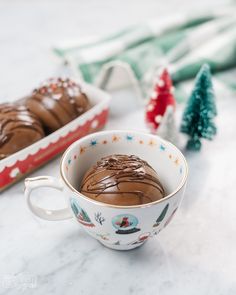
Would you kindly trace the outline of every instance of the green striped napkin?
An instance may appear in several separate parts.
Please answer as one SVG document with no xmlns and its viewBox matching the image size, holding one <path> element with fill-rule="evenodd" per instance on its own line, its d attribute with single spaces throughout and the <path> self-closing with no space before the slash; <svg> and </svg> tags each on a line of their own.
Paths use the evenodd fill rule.
<svg viewBox="0 0 236 295">
<path fill-rule="evenodd" d="M 171 74 L 176 87 L 176 91 L 179 101 L 184 99 L 184 83 L 180 83 L 194 77 L 202 64 L 207 62 L 210 66 L 213 73 L 217 73 L 223 70 L 227 70 L 236 67 L 236 13 L 234 13 L 236 7 L 232 6 L 194 15 L 181 15 L 158 20 L 153 20 L 149 21 L 144 24 L 132 27 L 105 38 L 90 40 L 84 43 L 79 42 L 72 45 L 62 45 L 54 47 L 54 52 L 70 65 L 73 71 L 87 82 L 96 84 L 100 87 L 105 88 L 111 85 L 114 87 L 122 87 L 132 83 L 135 87 L 140 97 L 146 98 L 153 83 L 153 78 L 161 67 L 167 66 Z M 232 75 L 220 74 L 222 75 L 215 75 L 215 79 L 220 80 L 219 84 L 224 85 L 227 89 L 236 90 L 236 81 L 232 80 Z"/>
</svg>

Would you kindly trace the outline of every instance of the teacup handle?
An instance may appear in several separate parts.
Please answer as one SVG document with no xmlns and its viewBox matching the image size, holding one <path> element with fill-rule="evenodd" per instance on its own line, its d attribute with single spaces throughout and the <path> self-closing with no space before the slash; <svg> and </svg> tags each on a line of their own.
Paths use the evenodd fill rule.
<svg viewBox="0 0 236 295">
<path fill-rule="evenodd" d="M 69 208 L 54 210 L 45 209 L 40 207 L 33 203 L 31 199 L 31 194 L 33 190 L 42 187 L 51 187 L 61 191 L 62 192 L 64 188 L 64 187 L 60 180 L 54 177 L 48 176 L 39 176 L 41 177 L 26 178 L 25 181 L 25 191 L 24 191 L 27 203 L 30 210 L 37 216 L 43 219 L 45 219 L 51 221 L 65 220 L 66 219 L 72 218 L 72 216 L 71 212 Z"/>
</svg>

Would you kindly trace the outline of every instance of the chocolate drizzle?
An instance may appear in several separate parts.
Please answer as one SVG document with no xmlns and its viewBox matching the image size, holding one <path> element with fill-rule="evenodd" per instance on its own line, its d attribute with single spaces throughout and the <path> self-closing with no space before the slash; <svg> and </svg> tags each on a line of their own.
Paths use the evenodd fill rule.
<svg viewBox="0 0 236 295">
<path fill-rule="evenodd" d="M 52 78 L 43 83 L 40 87 L 34 90 L 31 95 L 21 99 L 14 104 L 9 104 L 5 103 L 0 105 L 0 160 L 27 146 L 28 146 L 47 135 L 62 127 L 89 109 L 90 105 L 87 95 L 82 92 L 81 87 L 70 79 Z"/>
<path fill-rule="evenodd" d="M 46 128 L 48 132 L 54 131 L 63 126 L 83 113 L 88 110 L 89 106 L 89 102 L 87 96 L 81 91 L 81 87 L 77 84 L 69 79 L 54 78 L 48 80 L 42 84 L 40 88 L 35 89 L 32 94 L 27 100 L 27 104 L 31 111 L 35 113 L 42 121 Z"/>
<path fill-rule="evenodd" d="M 81 193 L 82 193 L 91 198 L 108 203 L 120 205 L 132 205 L 152 202 L 157 199 L 163 198 L 165 193 L 163 187 L 159 180 L 155 170 L 145 161 L 134 155 L 111 155 L 103 158 L 86 173 L 82 182 L 81 189 Z"/>
<path fill-rule="evenodd" d="M 10 154 L 18 150 L 17 147 L 18 146 L 22 148 L 30 144 L 44 136 L 44 132 L 40 123 L 36 116 L 32 113 L 24 106 L 8 104 L 1 104 L 0 107 L 0 159 L 4 158 Z M 22 130 L 26 130 L 24 132 L 27 137 L 27 133 L 31 141 L 27 143 L 27 139 L 21 138 L 18 137 L 20 130 L 22 133 Z M 14 137 L 17 138 L 17 142 L 14 141 Z"/>
</svg>

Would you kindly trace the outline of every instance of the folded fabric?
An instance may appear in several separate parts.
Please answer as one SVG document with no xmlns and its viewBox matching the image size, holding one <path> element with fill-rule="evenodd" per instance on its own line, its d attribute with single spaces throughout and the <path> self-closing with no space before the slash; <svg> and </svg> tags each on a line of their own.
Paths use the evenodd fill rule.
<svg viewBox="0 0 236 295">
<path fill-rule="evenodd" d="M 55 47 L 54 52 L 68 63 L 71 68 L 87 82 L 95 84 L 105 89 L 112 79 L 112 84 L 116 87 L 122 87 L 132 82 L 141 98 L 146 98 L 152 85 L 153 78 L 159 69 L 164 66 L 168 67 L 174 82 L 177 88 L 177 94 L 181 92 L 180 82 L 194 77 L 202 64 L 207 62 L 210 66 L 213 73 L 236 67 L 236 14 L 234 14 L 235 6 L 223 9 L 219 9 L 209 12 L 201 13 L 197 15 L 184 15 L 149 21 L 142 25 L 138 25 L 127 29 L 112 36 L 98 40 L 94 40 L 83 44 L 79 43 L 72 46 L 68 45 Z M 229 84 L 227 76 L 221 75 L 219 80 L 228 88 L 233 90 L 236 89 L 236 80 L 234 83 L 231 78 Z M 127 78 L 121 75 L 125 72 L 127 73 Z M 180 94 L 179 100 L 183 99 L 183 94 Z"/>
</svg>

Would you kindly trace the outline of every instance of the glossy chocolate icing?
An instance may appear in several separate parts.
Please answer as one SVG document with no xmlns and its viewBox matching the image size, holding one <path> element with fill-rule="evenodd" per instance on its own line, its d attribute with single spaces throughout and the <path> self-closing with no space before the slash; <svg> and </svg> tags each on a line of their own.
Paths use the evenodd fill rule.
<svg viewBox="0 0 236 295">
<path fill-rule="evenodd" d="M 20 150 L 44 137 L 44 132 L 41 124 L 37 117 L 32 113 L 24 106 L 15 105 L 11 104 L 1 104 L 0 107 L 0 160 Z"/>
<path fill-rule="evenodd" d="M 80 86 L 74 82 L 69 79 L 54 78 L 48 80 L 39 88 L 34 90 L 31 96 L 26 99 L 26 104 L 29 109 L 41 120 L 47 133 L 53 132 L 71 121 L 88 110 L 90 106 L 89 101 L 87 97 L 81 90 Z"/>
<path fill-rule="evenodd" d="M 117 154 L 115 155 L 107 156 L 98 161 L 97 164 L 90 168 L 85 175 L 81 183 L 81 187 L 80 192 L 86 196 L 97 201 L 109 204 L 126 206 L 144 204 L 153 202 L 162 198 L 165 196 L 165 192 L 156 172 L 147 162 L 134 155 L 121 155 Z"/>
</svg>

